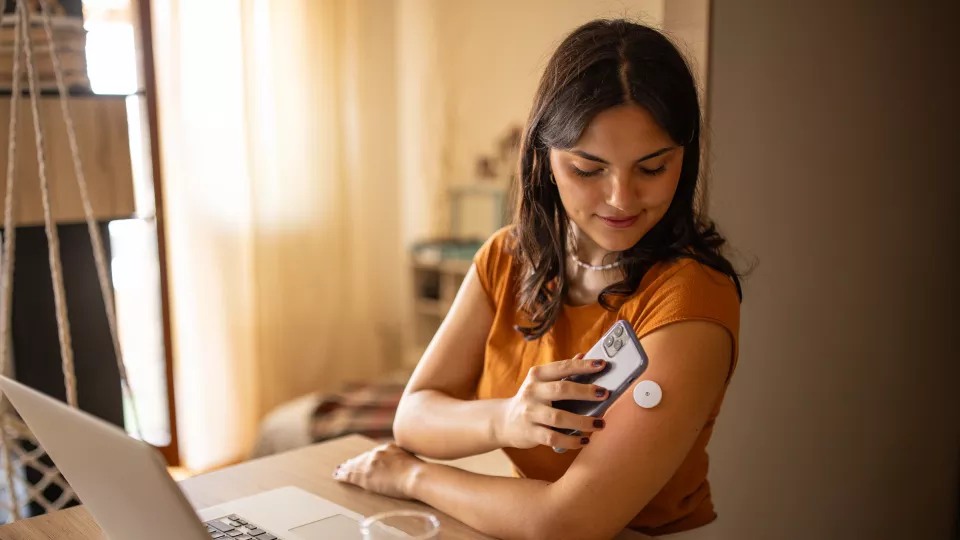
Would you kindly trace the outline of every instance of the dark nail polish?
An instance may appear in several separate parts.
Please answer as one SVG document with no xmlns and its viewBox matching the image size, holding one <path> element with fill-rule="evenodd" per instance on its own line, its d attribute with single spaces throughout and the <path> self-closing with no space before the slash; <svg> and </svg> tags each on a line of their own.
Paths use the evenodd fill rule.
<svg viewBox="0 0 960 540">
<path fill-rule="evenodd" d="M 600 429 L 604 428 L 605 424 L 605 421 L 601 419 L 596 419 L 598 420 L 594 420 L 593 424 L 596 428 Z"/>
<path fill-rule="evenodd" d="M 603 360 L 593 360 L 591 364 L 594 367 L 602 367 L 604 362 Z"/>
<path fill-rule="evenodd" d="M 582 445 L 585 445 L 589 443 L 590 441 L 591 440 L 587 437 L 583 437 L 580 442 L 581 442 Z"/>
<path fill-rule="evenodd" d="M 595 394 L 597 398 L 603 398 L 606 394 L 606 390 L 601 388 L 597 388 L 599 389 L 596 389 Z"/>
</svg>

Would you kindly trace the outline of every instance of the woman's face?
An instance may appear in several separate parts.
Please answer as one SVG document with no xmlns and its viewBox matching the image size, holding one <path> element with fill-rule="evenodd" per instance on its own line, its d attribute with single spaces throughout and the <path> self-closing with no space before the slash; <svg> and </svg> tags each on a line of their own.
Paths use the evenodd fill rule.
<svg viewBox="0 0 960 540">
<path fill-rule="evenodd" d="M 671 203 L 677 188 L 684 152 L 657 123 L 646 109 L 633 105 L 622 105 L 603 111 L 594 118 L 574 146 L 568 149 L 550 149 L 550 164 L 565 211 L 580 231 L 605 251 L 624 251 L 635 245 L 665 214 Z M 581 248 L 586 247 L 581 236 Z"/>
</svg>

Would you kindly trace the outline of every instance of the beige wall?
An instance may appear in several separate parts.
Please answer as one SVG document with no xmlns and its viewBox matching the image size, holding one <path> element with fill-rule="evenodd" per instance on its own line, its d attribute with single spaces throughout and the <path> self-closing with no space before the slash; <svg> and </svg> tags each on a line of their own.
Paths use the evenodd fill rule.
<svg viewBox="0 0 960 540">
<path fill-rule="evenodd" d="M 396 46 L 397 140 L 401 206 L 401 238 L 404 249 L 414 241 L 441 234 L 442 224 L 436 209 L 443 203 L 439 197 L 442 178 L 441 159 L 436 149 L 444 132 L 444 101 L 445 91 L 439 63 L 438 30 L 437 10 L 441 0 L 396 0 L 395 31 Z"/>
<path fill-rule="evenodd" d="M 710 0 L 671 0 L 664 3 L 661 26 L 663 30 L 677 45 L 687 58 L 701 91 L 701 100 L 704 100 L 703 94 L 708 82 L 708 68 Z"/>
<path fill-rule="evenodd" d="M 725 0 L 713 3 L 710 86 L 713 141 L 712 212 L 737 248 L 760 263 L 747 283 L 743 308 L 741 361 L 710 448 L 722 538 L 947 539 L 956 521 L 960 411 L 956 391 L 960 358 L 955 347 L 958 328 L 957 226 L 960 186 L 956 165 L 957 14 L 956 2 L 897 3 L 810 1 Z"/>
</svg>

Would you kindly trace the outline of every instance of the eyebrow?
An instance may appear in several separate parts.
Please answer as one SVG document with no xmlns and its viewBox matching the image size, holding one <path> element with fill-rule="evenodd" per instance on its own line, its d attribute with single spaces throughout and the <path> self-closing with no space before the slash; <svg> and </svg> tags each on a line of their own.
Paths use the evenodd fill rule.
<svg viewBox="0 0 960 540">
<path fill-rule="evenodd" d="M 569 150 L 568 152 L 588 160 L 610 165 L 607 160 L 580 150 Z M 634 162 L 638 163 L 660 156 L 672 150 L 677 147 L 665 147 L 644 156 L 643 156 Z"/>
</svg>

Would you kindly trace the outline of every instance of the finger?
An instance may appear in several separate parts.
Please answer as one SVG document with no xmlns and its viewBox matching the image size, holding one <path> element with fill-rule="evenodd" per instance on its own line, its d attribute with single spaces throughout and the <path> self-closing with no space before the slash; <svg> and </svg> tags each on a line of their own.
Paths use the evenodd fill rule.
<svg viewBox="0 0 960 540">
<path fill-rule="evenodd" d="M 337 466 L 333 473 L 333 478 L 341 482 L 357 485 L 358 480 L 360 478 L 357 471 L 358 467 L 362 467 L 362 464 L 358 460 L 364 456 L 361 455 L 346 461 Z"/>
<path fill-rule="evenodd" d="M 598 431 L 605 427 L 605 420 L 576 414 L 547 406 L 544 405 L 534 410 L 531 420 L 536 423 L 544 426 L 564 429 L 577 430 L 586 433 Z"/>
<path fill-rule="evenodd" d="M 605 366 L 605 360 L 595 359 L 588 360 L 582 358 L 554 362 L 547 364 L 531 367 L 529 374 L 534 380 L 541 381 L 552 381 L 575 375 L 595 373 L 601 371 Z"/>
<path fill-rule="evenodd" d="M 343 482 L 349 482 L 349 468 L 347 464 L 341 464 L 336 467 L 333 473 L 333 478 L 338 481 Z"/>
<path fill-rule="evenodd" d="M 575 436 L 567 435 L 550 429 L 545 427 L 536 427 L 537 431 L 536 436 L 538 441 L 545 446 L 570 450 L 578 449 L 588 444 L 590 440 L 588 436 L 583 435 Z"/>
<path fill-rule="evenodd" d="M 531 387 L 531 393 L 538 400 L 544 402 L 549 402 L 563 400 L 604 401 L 608 396 L 608 392 L 605 388 L 595 385 L 578 383 L 567 380 L 561 380 L 557 381 L 543 382 L 534 383 Z"/>
</svg>

